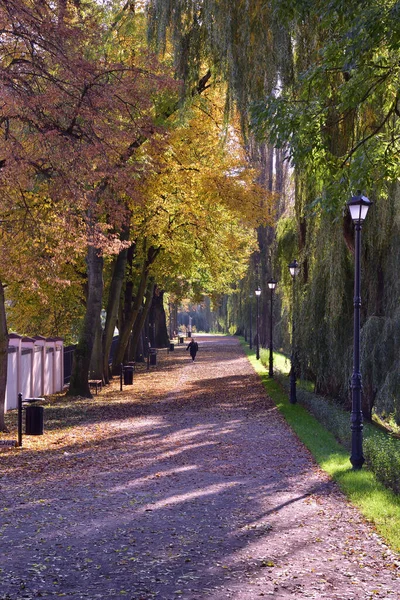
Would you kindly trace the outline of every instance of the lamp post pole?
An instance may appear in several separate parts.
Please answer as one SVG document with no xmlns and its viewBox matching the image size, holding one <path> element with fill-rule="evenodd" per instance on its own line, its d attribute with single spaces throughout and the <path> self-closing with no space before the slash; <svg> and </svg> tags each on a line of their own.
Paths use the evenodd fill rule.
<svg viewBox="0 0 400 600">
<path fill-rule="evenodd" d="M 272 277 L 268 282 L 268 286 L 270 290 L 270 326 L 269 349 L 269 377 L 273 379 L 273 320 L 273 293 L 275 289 L 277 283 Z"/>
<path fill-rule="evenodd" d="M 257 312 L 256 329 L 257 327 L 256 336 L 257 343 L 256 350 L 256 359 L 259 360 L 260 358 L 260 353 L 259 332 L 259 301 L 261 293 L 261 290 L 259 286 L 255 292 L 257 300 Z"/>
<path fill-rule="evenodd" d="M 361 403 L 362 391 L 362 384 L 360 366 L 360 320 L 361 298 L 361 268 L 360 264 L 361 244 L 361 234 L 362 224 L 367 214 L 369 207 L 372 203 L 365 196 L 360 195 L 352 197 L 348 204 L 352 220 L 355 226 L 355 264 L 354 287 L 354 330 L 353 371 L 351 380 L 352 398 L 351 425 L 352 439 L 351 454 L 350 461 L 355 471 L 361 469 L 364 462 L 363 447 L 363 419 Z"/>
<path fill-rule="evenodd" d="M 252 348 L 252 297 L 250 294 L 250 316 L 249 335 L 249 345 L 250 351 Z"/>
<path fill-rule="evenodd" d="M 290 395 L 289 400 L 291 404 L 295 404 L 297 402 L 296 389 L 296 380 L 295 357 L 295 291 L 295 281 L 300 269 L 299 264 L 295 258 L 294 261 L 288 265 L 290 273 L 292 277 L 293 281 L 293 292 L 292 315 L 292 346 L 291 359 L 290 382 Z"/>
</svg>

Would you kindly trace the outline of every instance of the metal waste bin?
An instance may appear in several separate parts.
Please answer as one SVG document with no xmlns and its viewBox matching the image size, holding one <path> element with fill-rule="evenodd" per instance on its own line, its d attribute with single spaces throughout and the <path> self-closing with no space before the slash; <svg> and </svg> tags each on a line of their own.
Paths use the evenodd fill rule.
<svg viewBox="0 0 400 600">
<path fill-rule="evenodd" d="M 27 406 L 25 410 L 26 416 L 26 435 L 43 435 L 44 412 L 44 408 L 41 406 Z"/>
<path fill-rule="evenodd" d="M 179 343 L 182 344 L 184 343 L 184 337 L 179 337 Z"/>
<path fill-rule="evenodd" d="M 149 355 L 149 359 L 150 365 L 155 366 L 157 365 L 157 350 L 153 348 L 150 348 Z"/>
<path fill-rule="evenodd" d="M 133 384 L 133 380 L 134 366 L 130 365 L 126 365 L 125 367 L 124 365 L 124 385 L 131 385 Z"/>
<path fill-rule="evenodd" d="M 170 351 L 174 351 L 174 343 L 170 343 L 169 348 Z"/>
</svg>

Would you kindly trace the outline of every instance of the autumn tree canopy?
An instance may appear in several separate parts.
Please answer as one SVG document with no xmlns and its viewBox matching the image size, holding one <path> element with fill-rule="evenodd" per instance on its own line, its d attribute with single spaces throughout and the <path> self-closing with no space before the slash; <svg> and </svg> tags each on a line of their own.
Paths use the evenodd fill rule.
<svg viewBox="0 0 400 600">
<path fill-rule="evenodd" d="M 71 385 L 72 393 L 89 394 L 87 380 L 94 342 L 103 335 L 103 354 L 106 358 L 110 337 L 117 321 L 131 323 L 130 332 L 142 312 L 149 287 L 157 280 L 165 289 L 174 287 L 178 274 L 184 274 L 194 294 L 219 294 L 243 271 L 254 242 L 254 227 L 266 218 L 266 207 L 259 211 L 265 192 L 255 184 L 255 174 L 244 155 L 238 131 L 228 127 L 218 95 L 220 91 L 205 68 L 191 84 L 188 102 L 182 100 L 180 80 L 174 79 L 168 55 L 161 61 L 146 48 L 144 14 L 132 11 L 134 4 L 114 3 L 106 8 L 96 3 L 10 1 L 0 2 L 3 51 L 0 63 L 1 108 L 0 113 L 0 203 L 2 263 L 0 280 L 9 300 L 11 323 L 23 333 L 54 333 L 80 337 Z M 101 335 L 100 310 L 107 310 L 106 328 Z M 6 355 L 7 325 L 3 320 L 3 360 Z M 120 308 L 123 295 L 126 307 L 125 317 Z M 0 389 L 6 380 L 0 375 Z"/>
<path fill-rule="evenodd" d="M 0 139 L 2 203 L 1 211 L 5 240 L 12 233 L 15 251 L 5 255 L 2 277 L 3 283 L 17 285 L 15 275 L 29 287 L 45 289 L 40 283 L 51 280 L 51 285 L 64 285 L 69 264 L 76 267 L 84 280 L 86 292 L 86 335 L 90 337 L 102 306 L 102 255 L 120 252 L 122 242 L 119 233 L 129 214 L 126 198 L 135 198 L 137 191 L 136 181 L 146 169 L 131 159 L 138 144 L 158 130 L 154 120 L 154 96 L 176 86 L 150 56 L 123 63 L 118 62 L 108 53 L 103 21 L 93 3 L 93 10 L 60 2 L 56 11 L 54 3 L 40 4 L 4 2 L 0 4 L 0 14 L 5 48 L 0 67 L 0 80 L 3 102 L 1 112 L 2 135 Z M 10 259 L 14 256 L 27 267 L 26 278 Z M 82 269 L 82 260 L 86 252 L 86 269 Z M 40 257 L 36 262 L 36 249 Z"/>
</svg>

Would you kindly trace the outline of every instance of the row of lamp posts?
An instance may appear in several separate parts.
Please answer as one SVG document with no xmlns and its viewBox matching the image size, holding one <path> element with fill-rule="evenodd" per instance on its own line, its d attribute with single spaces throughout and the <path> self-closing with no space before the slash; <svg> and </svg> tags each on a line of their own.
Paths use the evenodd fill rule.
<svg viewBox="0 0 400 600">
<path fill-rule="evenodd" d="M 270 299 L 271 310 L 270 313 L 270 335 L 269 346 L 270 350 L 269 359 L 269 376 L 273 378 L 273 352 L 272 347 L 273 325 L 273 292 L 275 289 L 277 282 L 272 278 L 268 281 L 268 285 L 271 294 Z M 260 349 L 259 322 L 260 316 L 259 311 L 259 304 L 261 293 L 261 289 L 259 285 L 255 292 L 257 300 L 256 327 L 256 359 L 259 360 L 260 358 Z M 252 304 L 250 301 L 250 316 L 249 339 L 249 346 L 252 350 Z M 251 301 L 251 295 L 250 298 Z"/>
<path fill-rule="evenodd" d="M 350 461 L 355 470 L 361 469 L 364 462 L 363 449 L 363 421 L 361 401 L 362 395 L 362 387 L 360 367 L 360 320 L 361 298 L 360 292 L 361 284 L 361 269 L 360 265 L 361 245 L 361 233 L 362 225 L 367 215 L 368 210 L 372 203 L 367 197 L 359 194 L 352 197 L 348 204 L 349 211 L 355 228 L 355 265 L 354 288 L 354 306 L 353 371 L 351 380 L 352 400 L 351 422 L 352 442 Z M 295 258 L 288 266 L 293 283 L 292 333 L 290 381 L 290 392 L 289 399 L 291 404 L 295 404 L 297 400 L 296 391 L 296 361 L 295 338 L 295 282 L 300 270 L 300 266 Z M 273 295 L 277 282 L 271 278 L 267 283 L 270 290 L 270 329 L 269 352 L 269 377 L 273 378 Z M 259 302 L 261 291 L 259 285 L 255 292 L 257 300 L 256 341 L 256 359 L 260 359 L 259 330 Z M 250 301 L 250 349 L 252 349 L 252 309 Z"/>
</svg>

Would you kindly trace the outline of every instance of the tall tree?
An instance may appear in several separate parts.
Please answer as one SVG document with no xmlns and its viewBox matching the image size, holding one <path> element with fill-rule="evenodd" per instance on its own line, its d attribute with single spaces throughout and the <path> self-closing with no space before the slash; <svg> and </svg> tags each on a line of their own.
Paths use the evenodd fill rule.
<svg viewBox="0 0 400 600">
<path fill-rule="evenodd" d="M 34 192 L 36 197 L 46 197 L 55 210 L 68 215 L 76 235 L 76 250 L 81 252 L 86 244 L 87 282 L 86 315 L 83 323 L 71 385 L 71 394 L 90 395 L 87 380 L 95 326 L 99 321 L 102 304 L 102 263 L 104 254 L 116 252 L 124 245 L 113 232 L 120 231 L 128 214 L 126 198 L 135 198 L 135 179 L 145 171 L 145 164 L 137 165 L 132 157 L 136 149 L 155 129 L 152 117 L 154 94 L 165 86 L 167 80 L 160 70 L 144 68 L 139 59 L 123 64 L 108 56 L 100 13 L 95 2 L 81 9 L 68 2 L 48 3 L 32 6 L 30 2 L 9 2 L 0 3 L 0 14 L 7 50 L 2 57 L 0 79 L 4 100 L 1 112 L 1 121 L 3 129 L 2 152 L 4 167 L 3 181 L 9 184 L 12 171 L 16 172 L 14 195 L 26 196 Z"/>
<path fill-rule="evenodd" d="M 387 357 L 386 365 L 395 365 L 397 361 L 384 341 L 391 331 L 393 337 L 398 317 L 392 305 L 398 278 L 391 267 L 387 243 L 395 248 L 396 222 L 387 220 L 397 205 L 399 117 L 398 74 L 399 45 L 398 2 L 330 2 L 323 0 L 311 4 L 302 0 L 288 4 L 279 0 L 189 2 L 181 0 L 150 0 L 150 31 L 161 49 L 171 30 L 178 69 L 189 80 L 204 61 L 228 81 L 228 106 L 235 102 L 240 109 L 245 132 L 250 119 L 258 135 L 285 155 L 293 170 L 295 186 L 294 203 L 287 206 L 295 219 L 279 224 L 278 257 L 284 279 L 289 250 L 297 251 L 302 265 L 302 282 L 306 285 L 300 308 L 302 329 L 300 354 L 304 372 L 316 378 L 319 389 L 345 397 L 350 339 L 346 325 L 351 319 L 351 254 L 354 245 L 351 227 L 343 206 L 348 197 L 360 189 L 380 199 L 380 214 L 369 217 L 366 250 L 370 260 L 366 264 L 365 341 L 374 338 L 377 322 L 374 314 L 383 319 L 379 347 Z M 365 416 L 371 414 L 372 389 L 385 406 L 394 406 L 396 376 L 385 377 L 377 370 L 366 369 L 369 382 L 365 389 Z M 283 284 L 284 310 L 289 304 L 289 286 Z M 378 353 L 364 348 L 365 362 L 370 354 L 379 362 Z"/>
</svg>

